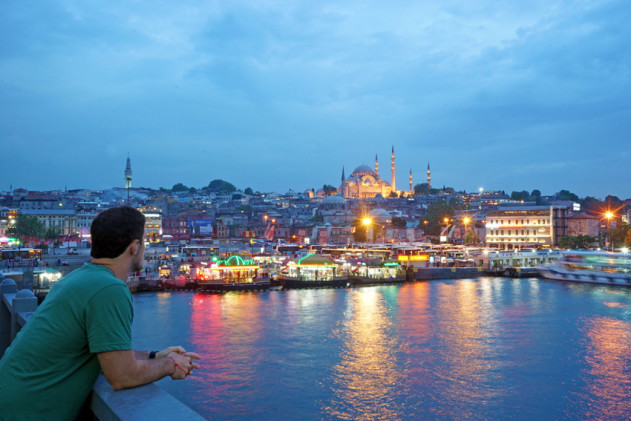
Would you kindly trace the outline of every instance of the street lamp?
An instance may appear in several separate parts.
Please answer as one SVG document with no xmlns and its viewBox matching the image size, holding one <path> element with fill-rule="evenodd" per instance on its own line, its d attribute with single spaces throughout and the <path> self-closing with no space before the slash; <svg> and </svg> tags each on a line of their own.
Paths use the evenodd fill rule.
<svg viewBox="0 0 631 421">
<path fill-rule="evenodd" d="M 609 240 L 612 253 L 614 250 L 613 242 L 612 237 L 611 220 L 614 216 L 614 215 L 611 211 L 607 211 L 605 214 L 605 218 L 608 220 Z"/>
<path fill-rule="evenodd" d="M 470 222 L 471 221 L 469 217 L 465 216 L 463 219 L 463 223 L 465 227 L 465 230 L 463 240 L 463 244 L 465 244 L 466 243 L 465 238 L 466 240 L 467 231 L 467 227 Z"/>
<path fill-rule="evenodd" d="M 372 223 L 372 219 L 367 217 L 366 217 L 362 219 L 362 222 L 365 227 L 366 227 L 366 231 L 367 239 L 368 241 L 368 233 L 369 227 L 370 227 Z"/>
</svg>

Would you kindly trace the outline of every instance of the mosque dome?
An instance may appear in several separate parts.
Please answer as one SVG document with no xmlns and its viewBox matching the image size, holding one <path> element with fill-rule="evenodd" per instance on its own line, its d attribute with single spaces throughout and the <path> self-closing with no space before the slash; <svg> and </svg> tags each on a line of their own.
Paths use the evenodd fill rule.
<svg viewBox="0 0 631 421">
<path fill-rule="evenodd" d="M 380 208 L 376 208 L 376 209 L 371 210 L 368 215 L 376 222 L 380 224 L 385 224 L 390 223 L 391 219 L 391 217 L 389 213 L 384 209 Z"/>
<path fill-rule="evenodd" d="M 355 169 L 351 175 L 351 177 L 358 176 L 366 175 L 370 175 L 374 177 L 377 177 L 377 175 L 372 168 L 366 165 L 361 165 Z"/>
<path fill-rule="evenodd" d="M 322 200 L 322 204 L 333 205 L 345 205 L 346 201 L 344 198 L 338 195 L 332 195 L 327 197 Z"/>
</svg>

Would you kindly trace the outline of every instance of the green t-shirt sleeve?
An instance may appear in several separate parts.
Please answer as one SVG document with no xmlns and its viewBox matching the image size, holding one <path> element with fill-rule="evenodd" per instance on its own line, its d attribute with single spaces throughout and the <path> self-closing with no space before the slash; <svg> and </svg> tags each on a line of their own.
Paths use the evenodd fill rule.
<svg viewBox="0 0 631 421">
<path fill-rule="evenodd" d="M 86 308 L 86 326 L 89 349 L 92 353 L 132 349 L 131 329 L 133 317 L 133 307 L 130 293 L 125 285 L 110 285 L 92 296 Z"/>
</svg>

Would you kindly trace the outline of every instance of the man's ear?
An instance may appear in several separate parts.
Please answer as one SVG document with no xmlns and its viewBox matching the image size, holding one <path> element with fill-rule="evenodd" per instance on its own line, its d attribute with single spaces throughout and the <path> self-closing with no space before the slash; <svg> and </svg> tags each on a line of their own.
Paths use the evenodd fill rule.
<svg viewBox="0 0 631 421">
<path fill-rule="evenodd" d="M 132 241 L 132 242 L 130 245 L 130 249 L 132 256 L 136 256 L 139 250 L 140 246 L 140 241 L 136 239 Z"/>
</svg>

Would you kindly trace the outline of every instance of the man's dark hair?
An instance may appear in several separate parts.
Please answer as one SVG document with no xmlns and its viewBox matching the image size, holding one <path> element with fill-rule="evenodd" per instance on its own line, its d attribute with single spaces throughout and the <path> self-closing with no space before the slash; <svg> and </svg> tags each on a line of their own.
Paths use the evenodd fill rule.
<svg viewBox="0 0 631 421">
<path fill-rule="evenodd" d="M 91 225 L 90 231 L 92 243 L 91 256 L 94 258 L 115 258 L 121 255 L 127 248 L 133 240 L 137 239 L 143 242 L 143 237 L 145 221 L 145 216 L 140 212 L 134 208 L 125 206 L 108 209 L 102 212 L 96 216 Z"/>
</svg>

